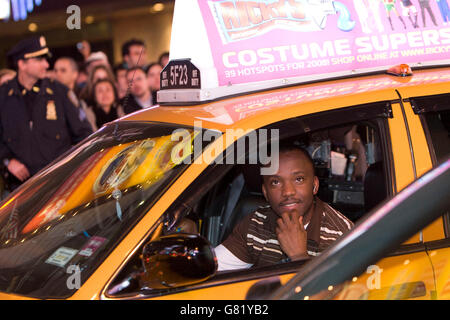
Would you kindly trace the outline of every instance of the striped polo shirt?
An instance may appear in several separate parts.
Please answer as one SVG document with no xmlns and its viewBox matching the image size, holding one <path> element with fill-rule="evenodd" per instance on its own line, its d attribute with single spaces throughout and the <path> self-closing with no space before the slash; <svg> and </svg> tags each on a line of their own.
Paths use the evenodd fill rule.
<svg viewBox="0 0 450 320">
<path fill-rule="evenodd" d="M 279 263 L 288 256 L 282 251 L 275 232 L 277 225 L 276 221 L 279 217 L 270 206 L 258 208 L 256 211 L 246 216 L 234 229 L 231 235 L 222 243 L 231 253 L 244 262 L 253 265 L 253 267 L 259 267 Z M 327 204 L 316 197 L 312 217 L 306 228 L 307 234 L 307 251 L 309 256 L 316 256 L 353 227 L 353 223 L 342 214 Z"/>
</svg>

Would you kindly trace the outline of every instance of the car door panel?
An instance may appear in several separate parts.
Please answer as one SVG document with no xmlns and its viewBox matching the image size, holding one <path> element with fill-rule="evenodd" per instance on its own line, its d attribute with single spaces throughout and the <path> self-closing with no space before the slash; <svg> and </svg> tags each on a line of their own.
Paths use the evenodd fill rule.
<svg viewBox="0 0 450 320">
<path fill-rule="evenodd" d="M 156 298 L 156 299 L 181 300 L 245 300 L 250 289 L 255 283 L 269 279 L 270 279 L 274 276 L 272 276 L 244 281 L 225 284 L 218 284 L 212 287 L 191 290 L 175 294 L 165 295 L 165 296 Z M 288 274 L 279 276 L 281 284 L 286 283 L 295 273 Z"/>
<path fill-rule="evenodd" d="M 368 266 L 365 273 L 353 278 L 342 291 L 334 299 L 351 300 L 357 299 L 368 300 L 427 300 L 431 299 L 435 288 L 434 284 L 433 271 L 428 257 L 424 251 L 421 252 L 384 258 L 372 266 Z"/>
<path fill-rule="evenodd" d="M 427 139 L 423 122 L 421 120 L 419 114 L 415 113 L 411 101 L 414 97 L 435 95 L 449 92 L 448 88 L 444 89 L 441 85 L 435 86 L 425 86 L 418 91 L 411 91 L 410 88 L 400 88 L 399 93 L 401 96 L 407 120 L 414 153 L 414 165 L 416 177 L 419 177 L 428 171 L 433 167 L 432 152 L 429 147 L 430 143 Z M 424 242 L 439 240 L 445 238 L 444 220 L 443 218 L 439 218 L 422 231 Z"/>
</svg>

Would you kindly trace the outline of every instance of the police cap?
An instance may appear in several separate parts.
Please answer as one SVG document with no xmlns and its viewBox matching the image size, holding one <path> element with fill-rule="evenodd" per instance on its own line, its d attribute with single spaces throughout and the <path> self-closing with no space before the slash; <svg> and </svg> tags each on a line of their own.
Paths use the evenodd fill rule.
<svg viewBox="0 0 450 320">
<path fill-rule="evenodd" d="M 51 57 L 51 54 L 47 46 L 46 41 L 44 36 L 37 36 L 28 38 L 21 41 L 12 48 L 7 54 L 14 62 L 16 62 L 21 59 L 27 59 L 36 57 L 45 56 Z"/>
</svg>

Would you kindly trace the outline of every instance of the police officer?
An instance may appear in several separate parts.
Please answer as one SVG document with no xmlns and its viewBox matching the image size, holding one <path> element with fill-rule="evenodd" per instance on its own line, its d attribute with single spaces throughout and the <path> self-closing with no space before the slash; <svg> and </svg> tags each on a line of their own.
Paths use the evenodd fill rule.
<svg viewBox="0 0 450 320">
<path fill-rule="evenodd" d="M 10 57 L 17 68 L 17 76 L 0 87 L 0 165 L 3 163 L 8 180 L 9 189 L 13 190 L 72 146 L 91 134 L 92 130 L 89 124 L 69 98 L 71 93 L 67 87 L 58 82 L 46 78 L 46 72 L 49 66 L 46 59 L 50 54 L 45 38 L 43 36 L 24 39 L 8 52 L 8 57 Z"/>
</svg>

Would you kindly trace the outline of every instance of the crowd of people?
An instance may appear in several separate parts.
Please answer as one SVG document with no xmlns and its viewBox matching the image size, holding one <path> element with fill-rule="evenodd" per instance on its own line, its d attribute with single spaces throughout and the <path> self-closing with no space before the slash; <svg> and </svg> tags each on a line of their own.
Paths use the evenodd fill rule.
<svg viewBox="0 0 450 320">
<path fill-rule="evenodd" d="M 55 57 L 53 67 L 50 71 L 48 59 L 52 56 L 44 36 L 24 39 L 14 46 L 7 54 L 13 67 L 9 69 L 0 69 L 0 165 L 3 170 L 3 177 L 7 187 L 0 185 L 0 194 L 5 187 L 9 191 L 13 190 L 72 146 L 107 123 L 135 111 L 151 107 L 156 104 L 156 93 L 159 89 L 159 75 L 164 66 L 168 63 L 169 52 L 161 53 L 159 60 L 151 63 L 147 62 L 146 44 L 140 39 L 131 39 L 122 45 L 122 62 L 113 66 L 104 52 L 91 52 L 91 46 L 86 40 L 76 45 L 84 60 L 78 61 L 68 56 Z"/>
<path fill-rule="evenodd" d="M 145 43 L 138 39 L 132 39 L 122 44 L 122 62 L 116 65 L 111 64 L 106 54 L 100 51 L 92 52 L 89 42 L 83 41 L 77 46 L 85 61 L 77 61 L 72 57 L 67 56 L 57 57 L 52 70 L 47 70 L 46 76 L 51 79 L 56 80 L 68 87 L 74 94 L 75 104 L 82 107 L 94 132 L 104 124 L 135 111 L 153 106 L 157 103 L 156 96 L 160 83 L 160 72 L 168 62 L 169 52 L 163 52 L 157 61 L 148 63 Z M 15 78 L 17 72 L 12 69 L 0 69 L 0 85 L 5 83 Z"/>
</svg>

